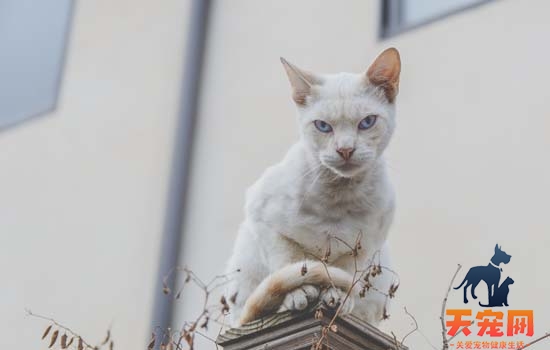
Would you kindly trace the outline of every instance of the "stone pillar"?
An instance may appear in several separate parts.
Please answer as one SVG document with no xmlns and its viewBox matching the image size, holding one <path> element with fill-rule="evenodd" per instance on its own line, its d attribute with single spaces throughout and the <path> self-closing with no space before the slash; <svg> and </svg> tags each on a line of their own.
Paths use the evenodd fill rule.
<svg viewBox="0 0 550 350">
<path fill-rule="evenodd" d="M 323 346 L 318 348 L 324 350 L 409 350 L 404 346 L 398 346 L 393 338 L 354 316 L 333 317 L 333 312 L 322 307 L 318 307 L 311 310 L 299 313 L 293 312 L 287 312 L 279 313 L 264 319 L 256 321 L 239 328 L 229 329 L 218 337 L 217 343 L 226 350 L 313 350 L 325 332 L 322 342 Z"/>
</svg>

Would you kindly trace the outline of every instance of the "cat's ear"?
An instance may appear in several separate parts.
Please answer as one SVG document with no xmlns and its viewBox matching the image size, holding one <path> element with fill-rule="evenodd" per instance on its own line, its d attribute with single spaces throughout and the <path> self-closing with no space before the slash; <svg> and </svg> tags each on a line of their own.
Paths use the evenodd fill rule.
<svg viewBox="0 0 550 350">
<path fill-rule="evenodd" d="M 301 69 L 290 63 L 281 57 L 281 61 L 284 67 L 289 80 L 292 87 L 293 91 L 292 97 L 295 103 L 302 106 L 306 104 L 306 100 L 308 96 L 312 94 L 312 87 L 315 85 L 321 84 L 322 81 L 321 78 L 316 76 L 312 73 Z"/>
<path fill-rule="evenodd" d="M 495 251 L 496 253 L 499 249 L 498 244 L 496 244 L 495 247 Z"/>
<path fill-rule="evenodd" d="M 389 102 L 393 102 L 399 91 L 399 80 L 401 68 L 401 62 L 398 50 L 394 48 L 388 48 L 379 55 L 367 70 L 366 74 L 368 82 L 383 89 L 386 97 Z"/>
</svg>

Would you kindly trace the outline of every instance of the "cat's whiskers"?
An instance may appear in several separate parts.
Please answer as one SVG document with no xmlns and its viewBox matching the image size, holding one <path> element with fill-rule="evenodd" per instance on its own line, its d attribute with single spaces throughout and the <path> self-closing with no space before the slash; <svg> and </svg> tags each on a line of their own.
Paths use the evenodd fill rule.
<svg viewBox="0 0 550 350">
<path fill-rule="evenodd" d="M 333 172 L 332 171 L 331 177 L 328 182 L 329 183 L 334 183 L 342 179 L 343 178 L 339 175 Z"/>
<path fill-rule="evenodd" d="M 320 170 L 312 182 L 308 187 L 303 195 L 299 205 L 298 206 L 296 211 L 295 212 L 295 216 L 299 216 L 298 215 L 308 195 L 311 191 L 316 183 L 319 179 L 323 173 L 323 172 L 320 165 L 316 168 Z"/>
<path fill-rule="evenodd" d="M 313 173 L 321 168 L 322 164 L 320 162 L 312 167 L 306 170 L 303 174 L 299 175 L 300 176 L 296 178 L 296 181 L 304 179 L 307 176 Z"/>
</svg>

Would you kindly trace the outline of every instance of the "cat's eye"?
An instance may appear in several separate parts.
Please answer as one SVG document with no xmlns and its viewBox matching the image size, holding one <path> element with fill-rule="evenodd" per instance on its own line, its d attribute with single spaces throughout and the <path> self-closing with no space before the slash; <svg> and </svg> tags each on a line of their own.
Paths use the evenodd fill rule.
<svg viewBox="0 0 550 350">
<path fill-rule="evenodd" d="M 320 132 L 327 133 L 331 132 L 333 130 L 331 125 L 321 120 L 315 120 L 314 123 L 315 126 Z"/>
<path fill-rule="evenodd" d="M 377 117 L 376 115 L 369 115 L 360 121 L 358 128 L 362 130 L 365 130 L 370 128 L 375 124 Z"/>
</svg>

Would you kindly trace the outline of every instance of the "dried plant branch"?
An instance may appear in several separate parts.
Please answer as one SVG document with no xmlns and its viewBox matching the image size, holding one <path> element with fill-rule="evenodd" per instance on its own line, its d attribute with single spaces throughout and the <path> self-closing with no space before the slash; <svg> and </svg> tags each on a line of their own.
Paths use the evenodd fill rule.
<svg viewBox="0 0 550 350">
<path fill-rule="evenodd" d="M 407 315 L 413 320 L 415 326 L 414 329 L 413 329 L 403 337 L 400 343 L 403 345 L 407 337 L 415 332 L 419 329 L 418 323 L 416 319 L 413 315 L 409 313 L 406 307 L 404 307 L 404 310 Z"/>
<path fill-rule="evenodd" d="M 522 347 L 517 349 L 517 350 L 521 350 L 525 349 L 546 338 L 550 337 L 550 332 L 548 333 L 545 334 L 545 335 L 538 338 Z"/>
<path fill-rule="evenodd" d="M 362 280 L 366 281 L 362 291 L 366 289 L 378 292 L 386 296 L 386 299 L 393 298 L 398 287 L 399 283 L 393 283 L 389 291 L 381 291 L 369 284 L 368 280 L 369 276 L 375 277 L 384 270 L 391 272 L 398 276 L 394 271 L 389 268 L 380 266 L 380 252 L 376 251 L 368 262 L 367 266 L 361 270 L 358 266 L 358 262 L 359 250 L 362 249 L 361 244 L 362 232 L 358 232 L 354 245 L 348 243 L 338 237 L 330 236 L 328 244 L 330 244 L 330 238 L 340 242 L 350 249 L 350 254 L 353 258 L 354 266 L 354 270 L 352 278 L 352 282 L 343 299 L 339 304 L 328 324 L 324 326 L 320 336 L 311 349 L 320 350 L 328 339 L 329 330 L 334 332 L 337 329 L 335 323 L 337 319 L 341 314 L 343 308 L 351 296 L 351 293 Z M 323 259 L 319 259 L 322 263 L 326 270 L 330 281 L 331 279 L 328 270 L 328 257 L 330 253 L 327 253 Z M 389 317 L 384 309 L 384 318 Z M 378 264 L 374 263 L 378 256 Z M 335 284 L 331 281 L 332 287 Z M 330 248 L 326 250 L 330 252 Z"/>
<path fill-rule="evenodd" d="M 224 318 L 229 310 L 229 305 L 223 296 L 219 303 L 212 305 L 210 301 L 213 292 L 219 288 L 232 280 L 232 275 L 238 272 L 238 270 L 227 274 L 214 276 L 211 280 L 205 282 L 198 277 L 192 270 L 187 267 L 176 267 L 171 269 L 163 279 L 163 290 L 165 294 L 172 294 L 172 290 L 169 285 L 169 281 L 175 273 L 179 272 L 184 274 L 184 283 L 177 291 L 175 298 L 179 299 L 182 291 L 185 286 L 191 282 L 202 291 L 203 295 L 202 305 L 202 309 L 195 319 L 189 322 L 185 322 L 178 333 L 162 331 L 162 337 L 153 332 L 152 343 L 157 338 L 162 338 L 161 350 L 163 350 L 163 343 L 167 349 L 171 346 L 178 350 L 182 350 L 185 342 L 190 350 L 194 349 L 196 334 L 204 338 L 210 340 L 218 347 L 215 340 L 200 331 L 200 329 L 208 329 L 209 324 L 213 321 L 217 323 L 220 318 Z M 220 328 L 220 332 L 224 325 L 222 324 Z M 168 338 L 168 343 L 164 340 Z"/>
<path fill-rule="evenodd" d="M 183 350 L 185 342 L 188 350 L 194 350 L 196 335 L 212 342 L 218 350 L 217 341 L 202 331 L 208 329 L 208 325 L 212 322 L 220 326 L 218 333 L 218 338 L 225 326 L 225 317 L 229 310 L 229 305 L 223 296 L 218 303 L 212 305 L 210 301 L 213 292 L 232 280 L 231 275 L 238 272 L 238 270 L 228 274 L 215 276 L 207 282 L 203 281 L 190 269 L 186 267 L 174 267 L 163 279 L 163 292 L 168 295 L 174 295 L 169 283 L 170 279 L 176 279 L 173 275 L 178 272 L 184 274 L 183 285 L 178 289 L 174 296 L 178 300 L 184 287 L 191 282 L 203 292 L 202 309 L 195 319 L 189 322 L 185 322 L 178 332 L 174 332 L 169 328 L 165 330 L 156 327 L 148 344 L 148 350 L 152 350 L 157 346 L 162 350 Z M 329 236 L 325 253 L 323 257 L 319 257 L 313 254 L 309 254 L 322 263 L 329 278 L 330 283 L 333 288 L 337 288 L 329 275 L 328 263 L 331 253 L 331 239 L 340 242 L 350 250 L 349 254 L 353 257 L 354 269 L 351 284 L 334 312 L 327 325 L 322 328 L 320 336 L 316 336 L 312 345 L 311 350 L 321 350 L 325 346 L 329 346 L 329 334 L 338 332 L 336 321 L 358 284 L 363 282 L 362 294 L 368 289 L 386 296 L 386 304 L 383 317 L 388 319 L 387 308 L 388 301 L 394 297 L 400 283 L 398 274 L 390 268 L 381 265 L 380 251 L 376 251 L 367 262 L 366 267 L 362 268 L 358 266 L 359 252 L 362 248 L 361 243 L 362 232 L 359 232 L 354 244 L 350 244 L 339 237 Z M 36 314 L 26 309 L 27 315 L 48 321 L 50 325 L 43 331 L 42 340 L 51 337 L 47 340 L 50 348 L 57 344 L 63 349 L 74 348 L 78 350 L 99 350 L 105 346 L 112 350 L 115 344 L 111 338 L 111 328 L 108 329 L 105 338 L 95 346 L 86 341 L 75 331 L 51 318 Z M 449 342 L 474 323 L 474 321 L 462 328 L 452 337 L 447 337 L 445 322 L 445 312 L 449 294 L 462 265 L 458 264 L 441 305 L 442 350 L 449 350 Z M 413 320 L 414 327 L 399 340 L 394 332 L 390 332 L 393 338 L 395 350 L 401 349 L 409 336 L 416 332 L 421 334 L 432 349 L 437 350 L 420 329 L 416 318 L 404 307 L 405 314 Z M 385 272 L 394 274 L 395 278 L 388 291 L 379 290 L 371 284 L 369 279 Z M 525 345 L 517 350 L 526 349 L 543 340 L 550 337 L 550 332 Z M 315 318 L 319 319 L 323 317 L 323 309 L 318 309 L 315 314 Z M 303 273 L 307 273 L 307 266 L 304 265 Z"/>
<path fill-rule="evenodd" d="M 110 327 L 107 331 L 105 339 L 97 345 L 92 345 L 84 339 L 81 335 L 70 328 L 49 317 L 34 313 L 31 310 L 27 309 L 25 311 L 28 316 L 48 321 L 50 324 L 45 330 L 42 335 L 42 339 L 46 338 L 52 329 L 56 328 L 52 334 L 48 346 L 50 348 L 59 340 L 61 349 L 66 349 L 70 347 L 76 339 L 76 346 L 78 350 L 89 349 L 94 349 L 92 350 L 100 349 L 104 346 L 108 345 L 110 350 L 114 349 L 114 342 L 111 338 L 111 331 Z M 63 330 L 64 334 L 59 337 L 59 330 Z M 67 333 L 72 337 L 68 339 Z"/>
<path fill-rule="evenodd" d="M 475 322 L 473 319 L 468 326 L 465 326 L 462 328 L 454 335 L 450 338 L 448 338 L 448 342 L 452 341 L 455 337 L 459 335 L 466 329 L 470 326 L 474 324 Z"/>
<path fill-rule="evenodd" d="M 397 337 L 393 331 L 389 332 L 391 333 L 394 343 L 395 349 L 398 350 L 400 346 L 400 344 L 398 340 L 397 341 Z"/>
<path fill-rule="evenodd" d="M 419 329 L 417 331 L 424 339 L 428 345 L 430 345 L 431 348 L 435 350 L 438 350 L 436 346 L 432 344 L 430 340 L 428 338 L 422 331 L 423 330 Z"/>
<path fill-rule="evenodd" d="M 449 341 L 447 337 L 447 333 L 445 323 L 445 311 L 448 298 L 450 292 L 455 279 L 462 266 L 462 265 L 458 264 L 457 269 L 454 274 L 449 284 L 449 286 L 445 296 L 442 303 L 440 319 L 441 323 L 442 331 L 443 346 L 442 350 L 448 350 L 449 348 Z"/>
<path fill-rule="evenodd" d="M 355 286 L 359 281 L 357 277 L 358 272 L 356 260 L 357 260 L 356 255 L 354 256 L 355 266 L 355 270 L 352 279 L 352 283 L 345 295 L 344 300 L 340 302 L 339 306 L 333 316 L 328 325 L 324 327 L 321 333 L 321 337 L 317 341 L 314 347 L 315 350 L 321 350 L 323 345 L 323 341 L 328 338 L 327 337 L 328 332 L 334 324 L 337 318 L 340 314 L 343 307 L 347 301 L 352 291 Z M 321 261 L 325 267 L 327 271 L 327 275 L 329 276 L 329 280 L 331 280 L 331 283 L 334 287 L 334 284 L 328 273 L 327 263 L 326 259 Z M 341 240 L 345 245 L 349 247 L 353 250 L 350 245 Z M 330 239 L 329 242 L 330 245 Z"/>
</svg>

